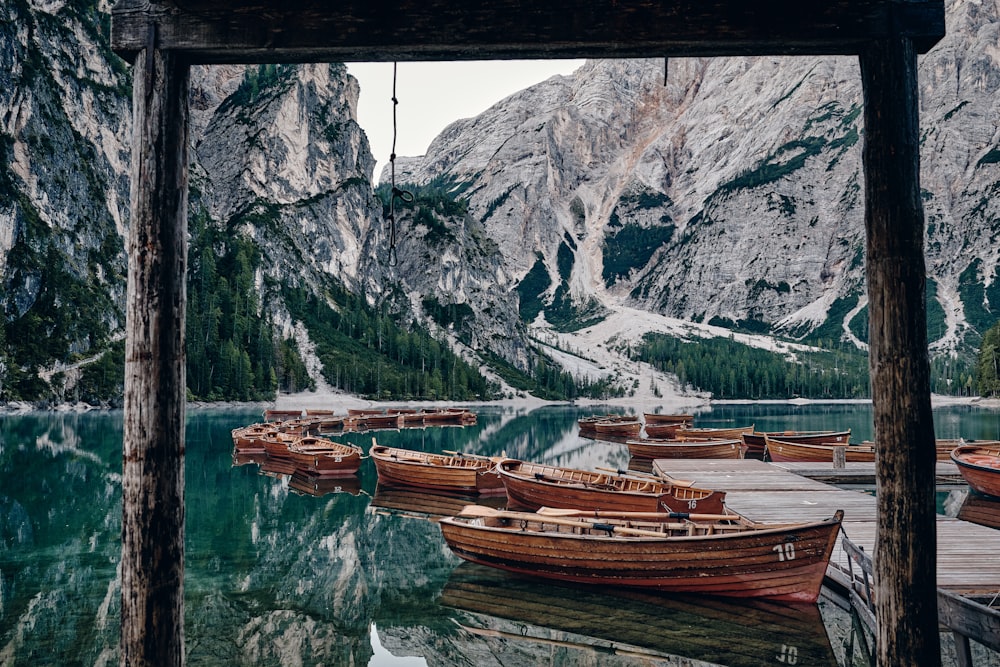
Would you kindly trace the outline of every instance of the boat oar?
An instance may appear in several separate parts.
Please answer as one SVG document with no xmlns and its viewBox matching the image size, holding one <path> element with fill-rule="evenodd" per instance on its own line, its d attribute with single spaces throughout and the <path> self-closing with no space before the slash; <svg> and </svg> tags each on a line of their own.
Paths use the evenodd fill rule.
<svg viewBox="0 0 1000 667">
<path fill-rule="evenodd" d="M 652 520 L 677 519 L 699 521 L 712 521 L 739 520 L 741 515 L 733 514 L 709 514 L 678 512 L 641 512 L 588 510 L 541 507 L 535 513 L 547 516 L 593 518 L 648 519 Z"/>
<path fill-rule="evenodd" d="M 496 509 L 478 505 L 467 505 L 458 516 L 467 517 L 495 518 L 516 521 L 530 521 L 570 527 L 606 531 L 609 535 L 616 534 L 633 536 L 666 538 L 667 534 L 655 531 L 628 527 L 607 523 L 588 521 L 582 518 L 567 518 L 553 517 L 545 515 Z M 682 530 L 687 528 L 687 524 L 679 523 L 662 523 L 665 528 L 676 530 Z"/>
<path fill-rule="evenodd" d="M 681 487 L 690 487 L 694 485 L 695 481 L 676 479 L 667 475 L 652 473 L 645 473 L 640 471 L 616 469 L 601 467 L 596 467 L 596 470 L 613 473 L 619 476 L 643 480 L 652 480 Z"/>
</svg>

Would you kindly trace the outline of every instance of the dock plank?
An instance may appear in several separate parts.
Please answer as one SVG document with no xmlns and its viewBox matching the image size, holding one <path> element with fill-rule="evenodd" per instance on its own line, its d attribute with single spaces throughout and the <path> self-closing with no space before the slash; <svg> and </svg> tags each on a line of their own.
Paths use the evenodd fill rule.
<svg viewBox="0 0 1000 667">
<path fill-rule="evenodd" d="M 814 464 L 775 464 L 754 460 L 715 460 L 668 459 L 653 461 L 653 469 L 675 477 L 693 480 L 700 487 L 727 491 L 726 506 L 754 521 L 768 522 L 810 521 L 828 518 L 838 509 L 844 510 L 843 533 L 869 553 L 874 553 L 877 518 L 877 503 L 873 494 L 861 490 L 843 489 L 798 474 L 818 467 Z M 997 555 L 1000 551 L 1000 530 L 945 516 L 938 516 L 936 524 L 937 538 L 937 586 L 957 593 L 983 595 L 1000 594 L 1000 567 L 995 566 Z M 847 569 L 847 557 L 838 545 L 831 560 L 831 568 Z M 863 466 L 873 468 L 873 464 L 847 464 L 846 473 L 848 477 L 864 473 Z M 948 477 L 950 463 L 939 462 L 937 469 L 939 479 Z"/>
</svg>

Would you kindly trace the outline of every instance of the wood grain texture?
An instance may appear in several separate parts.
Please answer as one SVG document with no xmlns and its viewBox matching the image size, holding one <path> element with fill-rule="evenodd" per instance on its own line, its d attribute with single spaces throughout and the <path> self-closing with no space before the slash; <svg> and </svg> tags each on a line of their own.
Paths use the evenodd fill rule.
<svg viewBox="0 0 1000 667">
<path fill-rule="evenodd" d="M 183 665 L 184 659 L 183 604 L 184 514 L 184 434 L 186 383 L 184 351 L 187 193 L 187 106 L 189 67 L 174 56 L 151 47 L 137 60 L 133 90 L 134 134 L 131 171 L 131 225 L 128 241 L 128 280 L 123 439 L 123 478 L 121 662 L 134 667 Z"/>
<path fill-rule="evenodd" d="M 113 8 L 112 47 L 127 59 L 143 46 L 149 22 L 159 25 L 163 47 L 182 52 L 194 62 L 293 62 L 558 58 L 759 55 L 856 54 L 869 41 L 898 35 L 913 39 L 924 52 L 945 35 L 944 8 L 942 0 L 833 0 L 817 4 L 790 0 L 674 0 L 666 3 L 653 0 L 496 0 L 489 2 L 461 0 L 345 0 L 333 3 L 304 0 L 285 2 L 186 1 L 157 3 L 146 0 L 122 0 Z"/>
<path fill-rule="evenodd" d="M 940 664 L 940 640 L 937 627 L 936 581 L 928 574 L 936 571 L 935 441 L 930 399 L 930 374 L 926 329 L 924 238 L 924 221 L 919 182 L 919 124 L 916 49 L 909 39 L 890 39 L 869 45 L 860 57 L 864 102 L 865 138 L 862 151 L 865 173 L 867 278 L 868 282 L 870 357 L 875 440 L 879 443 L 876 484 L 879 512 L 875 557 L 876 579 L 877 652 L 879 665 Z"/>
</svg>

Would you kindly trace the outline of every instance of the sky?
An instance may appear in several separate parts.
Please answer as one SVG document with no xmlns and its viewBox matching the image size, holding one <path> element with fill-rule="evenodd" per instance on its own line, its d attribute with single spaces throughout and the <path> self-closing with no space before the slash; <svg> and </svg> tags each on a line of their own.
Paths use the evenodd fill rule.
<svg viewBox="0 0 1000 667">
<path fill-rule="evenodd" d="M 584 60 L 544 60 L 530 61 L 398 62 L 396 78 L 397 117 L 396 156 L 422 156 L 432 140 L 450 123 L 461 118 L 474 117 L 505 97 L 557 74 L 569 74 L 583 64 Z M 373 155 L 377 161 L 373 179 L 377 182 L 392 153 L 393 131 L 393 62 L 374 63 L 347 63 L 348 71 L 359 80 L 361 90 L 358 107 L 358 120 L 369 139 Z"/>
</svg>

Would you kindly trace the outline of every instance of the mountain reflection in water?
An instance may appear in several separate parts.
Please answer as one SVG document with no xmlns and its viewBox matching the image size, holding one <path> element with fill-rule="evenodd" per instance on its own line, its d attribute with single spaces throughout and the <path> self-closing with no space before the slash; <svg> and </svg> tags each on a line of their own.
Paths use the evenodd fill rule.
<svg viewBox="0 0 1000 667">
<path fill-rule="evenodd" d="M 465 570 L 444 543 L 433 517 L 464 499 L 377 488 L 374 466 L 366 459 L 356 478 L 323 481 L 254 459 L 233 460 L 232 429 L 262 420 L 259 410 L 190 409 L 186 429 L 186 495 L 185 634 L 188 665 L 395 665 L 395 657 L 422 657 L 429 665 L 533 665 L 566 648 L 565 661 L 606 665 L 608 645 L 617 651 L 702 656 L 695 659 L 737 662 L 752 634 L 769 662 L 781 661 L 783 639 L 756 623 L 775 624 L 780 617 L 754 611 L 742 625 L 716 603 L 687 603 L 681 609 L 617 591 L 605 598 L 593 591 L 561 598 L 547 586 L 523 582 L 481 589 L 479 603 L 507 600 L 502 607 L 473 610 L 471 597 L 460 604 L 454 592 Z M 0 415 L 0 664 L 9 667 L 24 665 L 117 664 L 120 594 L 116 571 L 121 549 L 121 412 L 39 413 Z M 478 423 L 469 427 L 434 427 L 377 432 L 378 443 L 431 452 L 453 451 L 510 457 L 567 467 L 625 469 L 630 462 L 626 445 L 579 438 L 576 419 L 609 411 L 608 406 L 535 408 L 477 407 Z M 696 415 L 696 426 L 755 422 L 760 429 L 826 430 L 849 427 L 858 439 L 871 438 L 870 405 L 800 406 L 745 405 L 716 408 Z M 939 437 L 997 438 L 995 414 L 948 407 Z M 830 604 L 821 605 L 823 625 L 842 666 L 851 641 L 850 616 Z M 804 631 L 798 615 L 781 621 L 792 629 L 798 655 L 816 655 L 820 665 L 828 657 L 814 618 Z M 519 633 L 522 626 L 546 640 L 542 643 L 499 641 L 497 633 Z M 368 450 L 373 433 L 342 436 Z M 655 620 L 657 629 L 640 637 L 636 629 Z M 704 632 L 682 642 L 676 632 Z M 380 654 L 376 657 L 371 628 L 375 626 Z M 538 600 L 559 601 L 555 612 Z"/>
</svg>

